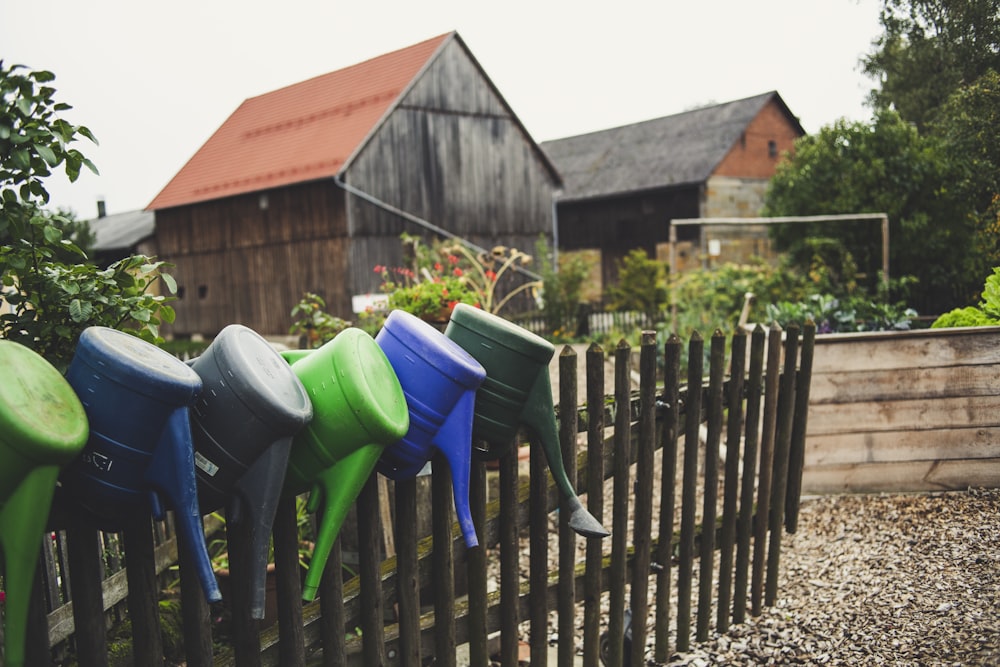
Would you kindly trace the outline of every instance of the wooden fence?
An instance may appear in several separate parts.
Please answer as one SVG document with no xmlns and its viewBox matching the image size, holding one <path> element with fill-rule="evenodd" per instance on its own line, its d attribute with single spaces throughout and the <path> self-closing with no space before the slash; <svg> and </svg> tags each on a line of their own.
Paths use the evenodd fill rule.
<svg viewBox="0 0 1000 667">
<path fill-rule="evenodd" d="M 803 485 L 811 493 L 874 492 L 923 492 L 1000 486 L 1000 394 L 997 375 L 1000 367 L 1000 326 L 894 332 L 819 335 L 817 339 Z"/>
<path fill-rule="evenodd" d="M 245 587 L 234 585 L 230 596 L 231 626 L 221 649 L 212 628 L 220 609 L 208 606 L 182 547 L 180 551 L 181 629 L 187 665 L 421 665 L 432 655 L 436 665 L 456 665 L 457 647 L 467 643 L 471 665 L 517 665 L 522 638 L 527 637 L 532 665 L 547 665 L 550 638 L 558 636 L 558 665 L 570 665 L 581 651 L 584 665 L 642 665 L 648 656 L 663 663 L 673 650 L 682 650 L 776 602 L 782 527 L 793 532 L 797 516 L 814 337 L 811 325 L 803 331 L 738 333 L 729 341 L 717 331 L 707 343 L 695 333 L 687 346 L 688 369 L 681 371 L 682 342 L 674 336 L 659 351 L 653 332 L 644 332 L 635 367 L 633 350 L 623 342 L 614 349 L 614 387 L 604 386 L 605 354 L 596 344 L 585 353 L 585 396 L 578 396 L 578 355 L 568 346 L 559 354 L 559 431 L 567 471 L 593 514 L 611 527 L 611 538 L 583 540 L 570 531 L 543 458 L 532 451 L 527 474 L 520 469 L 516 447 L 499 459 L 496 471 L 475 461 L 471 481 L 472 506 L 481 548 L 464 549 L 454 518 L 448 467 L 441 460 L 430 480 L 431 536 L 418 535 L 419 479 L 393 483 L 394 517 L 386 523 L 375 476 L 368 481 L 356 503 L 359 570 L 354 577 L 343 577 L 340 537 L 331 554 L 316 602 L 302 604 L 295 502 L 281 504 L 273 530 L 278 623 L 264 630 L 249 615 Z M 29 665 L 52 664 L 50 645 L 61 645 L 67 608 L 44 611 L 43 601 L 69 599 L 75 624 L 70 650 L 81 666 L 119 664 L 109 657 L 105 612 L 121 599 L 102 594 L 101 545 L 97 532 L 72 526 L 56 544 L 67 552 L 57 559 L 62 593 L 52 598 L 42 567 L 29 626 Z M 177 545 L 156 526 L 142 524 L 123 532 L 133 664 L 164 664 L 163 600 L 156 577 Z M 228 534 L 229 553 L 248 548 L 247 535 Z M 392 531 L 395 554 L 385 559 L 384 531 Z"/>
</svg>

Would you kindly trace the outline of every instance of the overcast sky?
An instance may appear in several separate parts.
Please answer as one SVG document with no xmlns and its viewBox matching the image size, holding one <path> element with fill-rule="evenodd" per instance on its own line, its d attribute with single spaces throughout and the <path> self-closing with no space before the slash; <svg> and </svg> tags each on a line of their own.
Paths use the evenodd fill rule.
<svg viewBox="0 0 1000 667">
<path fill-rule="evenodd" d="M 282 0 L 179 0 L 158 4 L 129 0 L 37 0 L 31 3 L 6 4 L 0 15 L 0 59 L 54 72 L 58 99 L 75 107 L 64 116 L 93 130 L 101 144 L 77 146 L 99 166 L 100 177 L 85 173 L 72 185 L 61 174 L 46 181 L 54 205 L 72 209 L 83 219 L 96 215 L 96 199 L 105 198 L 109 214 L 144 208 L 244 99 L 316 76 L 456 29 L 533 138 L 539 142 L 613 127 L 777 90 L 809 133 L 838 119 L 867 120 L 871 116 L 863 101 L 873 82 L 860 73 L 858 62 L 879 35 L 878 0 L 628 0 L 595 3 L 591 0 L 422 0 Z"/>
</svg>

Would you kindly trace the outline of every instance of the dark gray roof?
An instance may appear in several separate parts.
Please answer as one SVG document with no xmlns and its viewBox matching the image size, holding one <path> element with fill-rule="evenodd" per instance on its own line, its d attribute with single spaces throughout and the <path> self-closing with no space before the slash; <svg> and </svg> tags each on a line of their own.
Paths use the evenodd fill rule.
<svg viewBox="0 0 1000 667">
<path fill-rule="evenodd" d="M 114 250 L 129 249 L 153 235 L 155 226 L 154 221 L 154 213 L 150 211 L 136 210 L 92 219 L 88 221 L 89 228 L 95 236 L 93 247 L 94 252 L 106 252 Z"/>
<path fill-rule="evenodd" d="M 798 122 L 775 91 L 764 94 L 624 126 L 542 143 L 542 147 L 563 177 L 563 200 L 600 197 L 669 186 L 704 182 L 728 153 L 752 119 L 774 98 L 794 122 Z"/>
</svg>

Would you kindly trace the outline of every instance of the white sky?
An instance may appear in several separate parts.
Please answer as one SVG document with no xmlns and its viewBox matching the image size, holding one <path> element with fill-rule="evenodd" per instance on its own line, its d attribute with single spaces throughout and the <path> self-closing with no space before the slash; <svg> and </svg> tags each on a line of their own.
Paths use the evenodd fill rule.
<svg viewBox="0 0 1000 667">
<path fill-rule="evenodd" d="M 8 2 L 0 14 L 0 59 L 54 72 L 58 99 L 75 107 L 63 117 L 92 129 L 101 145 L 77 145 L 99 167 L 100 177 L 85 172 L 73 185 L 60 173 L 46 181 L 53 205 L 73 209 L 82 219 L 96 216 L 96 199 L 105 198 L 109 214 L 144 208 L 244 99 L 349 65 L 456 29 L 536 142 L 545 141 L 650 119 L 706 105 L 777 90 L 809 133 L 838 119 L 867 120 L 871 116 L 863 101 L 873 82 L 860 74 L 858 62 L 881 31 L 877 18 L 880 0 L 626 0 L 598 3 L 591 0 L 506 0 L 490 3 L 474 0 L 282 0 L 176 0 L 164 4 L 130 0 L 36 0 L 29 4 Z"/>
</svg>

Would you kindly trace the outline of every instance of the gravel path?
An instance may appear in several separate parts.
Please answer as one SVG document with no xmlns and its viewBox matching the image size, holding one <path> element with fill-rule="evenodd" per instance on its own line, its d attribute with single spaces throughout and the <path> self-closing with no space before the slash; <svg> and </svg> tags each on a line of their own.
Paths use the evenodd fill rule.
<svg viewBox="0 0 1000 667">
<path fill-rule="evenodd" d="M 995 665 L 1000 664 L 1000 490 L 971 491 L 928 495 L 843 496 L 803 499 L 798 532 L 783 541 L 778 605 L 683 655 L 675 655 L 667 665 L 684 665 Z"/>
</svg>

